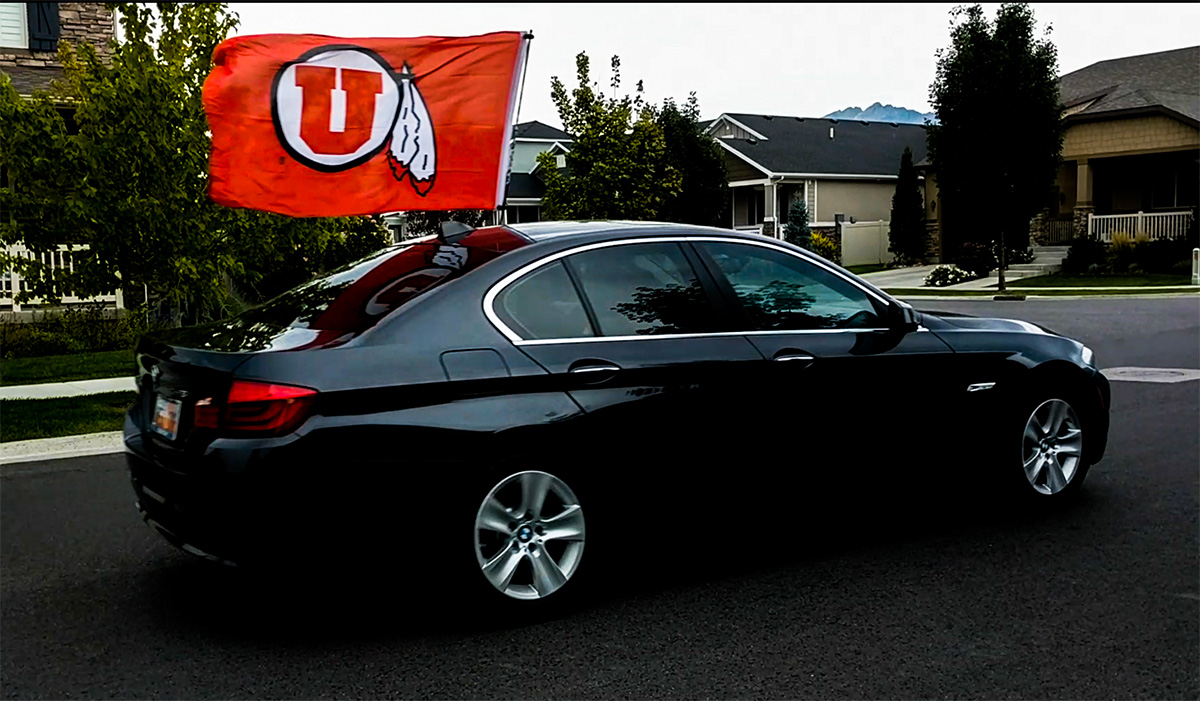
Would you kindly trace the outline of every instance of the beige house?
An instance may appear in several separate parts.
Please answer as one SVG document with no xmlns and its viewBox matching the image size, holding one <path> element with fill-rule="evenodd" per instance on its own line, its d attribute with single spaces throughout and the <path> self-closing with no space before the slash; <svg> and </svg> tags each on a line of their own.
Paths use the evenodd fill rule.
<svg viewBox="0 0 1200 701">
<path fill-rule="evenodd" d="M 1063 146 L 1063 164 L 1058 177 L 1047 229 L 1034 235 L 1055 242 L 1087 234 L 1105 238 L 1115 230 L 1143 231 L 1155 237 L 1181 233 L 1200 199 L 1200 46 L 1104 61 L 1063 76 L 1060 80 L 1060 95 L 1064 105 L 1064 122 L 1068 125 Z"/>
<path fill-rule="evenodd" d="M 1200 199 L 1200 46 L 1100 62 L 1060 77 L 1059 86 L 1066 128 L 1059 174 L 1047 209 L 1031 223 L 1031 240 L 1036 244 L 1064 244 L 1073 238 L 1088 235 L 1107 241 L 1116 232 L 1132 234 L 1142 231 L 1155 238 L 1184 234 Z M 936 176 L 925 161 L 919 165 L 926 171 L 926 215 L 932 231 L 939 229 Z"/>
<path fill-rule="evenodd" d="M 813 229 L 834 229 L 836 221 L 888 221 L 903 148 L 911 148 L 916 162 L 926 157 L 925 128 L 920 125 L 732 113 L 724 113 L 708 124 L 707 130 L 723 149 L 729 178 L 732 228 L 755 231 L 778 238 L 792 201 L 805 201 Z"/>
</svg>

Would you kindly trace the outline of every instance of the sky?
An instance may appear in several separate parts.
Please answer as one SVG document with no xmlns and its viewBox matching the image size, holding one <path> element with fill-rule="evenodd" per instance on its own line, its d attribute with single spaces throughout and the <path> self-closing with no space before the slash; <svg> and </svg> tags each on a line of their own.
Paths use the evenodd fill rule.
<svg viewBox="0 0 1200 701">
<path fill-rule="evenodd" d="M 655 104 L 670 96 L 681 102 L 695 90 L 705 120 L 727 111 L 815 118 L 851 106 L 865 108 L 875 101 L 925 112 L 931 111 L 928 92 L 936 70 L 936 50 L 948 46 L 952 4 L 748 4 L 730 2 L 675 4 L 478 4 L 230 3 L 242 22 L 236 34 L 308 33 L 347 38 L 373 37 L 464 36 L 500 31 L 533 30 L 519 120 L 562 126 L 550 94 L 551 76 L 559 76 L 569 90 L 575 86 L 575 55 L 584 51 L 591 60 L 591 78 L 608 89 L 611 56 L 621 57 L 622 93 L 632 93 L 638 80 L 644 81 L 646 99 Z M 1200 3 L 1180 4 L 1121 3 L 1033 4 L 1039 30 L 1050 25 L 1062 75 L 1108 59 L 1199 45 Z M 983 3 L 986 17 L 993 18 L 1000 4 Z"/>
</svg>

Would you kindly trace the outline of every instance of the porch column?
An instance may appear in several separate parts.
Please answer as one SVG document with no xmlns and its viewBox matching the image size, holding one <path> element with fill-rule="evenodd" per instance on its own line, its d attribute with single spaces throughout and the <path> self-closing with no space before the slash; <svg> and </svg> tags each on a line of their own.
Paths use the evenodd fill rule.
<svg viewBox="0 0 1200 701">
<path fill-rule="evenodd" d="M 1093 178 L 1092 167 L 1086 158 L 1077 160 L 1077 185 L 1076 202 L 1073 214 L 1073 233 L 1075 238 L 1085 238 L 1088 234 L 1088 215 L 1094 211 L 1093 200 Z"/>
<path fill-rule="evenodd" d="M 736 203 L 735 188 L 730 187 L 731 200 L 730 205 L 730 211 L 731 217 L 730 228 L 732 229 L 736 227 Z"/>
<path fill-rule="evenodd" d="M 778 219 L 777 212 L 777 183 L 771 182 L 765 189 L 765 195 L 764 210 L 767 214 L 764 217 L 764 221 L 762 230 L 762 234 L 770 238 L 776 238 L 776 223 Z"/>
</svg>

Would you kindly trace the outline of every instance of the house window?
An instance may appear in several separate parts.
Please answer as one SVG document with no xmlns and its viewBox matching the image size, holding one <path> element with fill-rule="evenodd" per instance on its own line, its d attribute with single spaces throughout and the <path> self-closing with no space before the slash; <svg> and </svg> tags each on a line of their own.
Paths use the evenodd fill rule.
<svg viewBox="0 0 1200 701">
<path fill-rule="evenodd" d="M 507 222 L 512 224 L 521 223 L 528 223 L 540 221 L 540 206 L 532 205 L 534 206 L 507 206 Z"/>
<path fill-rule="evenodd" d="M 27 12 L 24 3 L 0 3 L 0 47 L 25 49 L 29 48 L 27 20 Z"/>
</svg>

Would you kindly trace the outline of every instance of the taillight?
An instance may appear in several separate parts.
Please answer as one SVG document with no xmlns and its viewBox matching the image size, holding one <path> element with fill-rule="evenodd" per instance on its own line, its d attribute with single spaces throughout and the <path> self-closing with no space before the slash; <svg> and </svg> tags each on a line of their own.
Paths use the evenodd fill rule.
<svg viewBox="0 0 1200 701">
<path fill-rule="evenodd" d="M 296 429 L 308 416 L 317 396 L 317 391 L 306 387 L 242 380 L 234 380 L 224 403 L 220 406 L 210 398 L 200 400 L 195 404 L 194 427 L 201 429 L 218 429 L 222 435 L 242 437 L 265 437 L 285 435 Z"/>
</svg>

